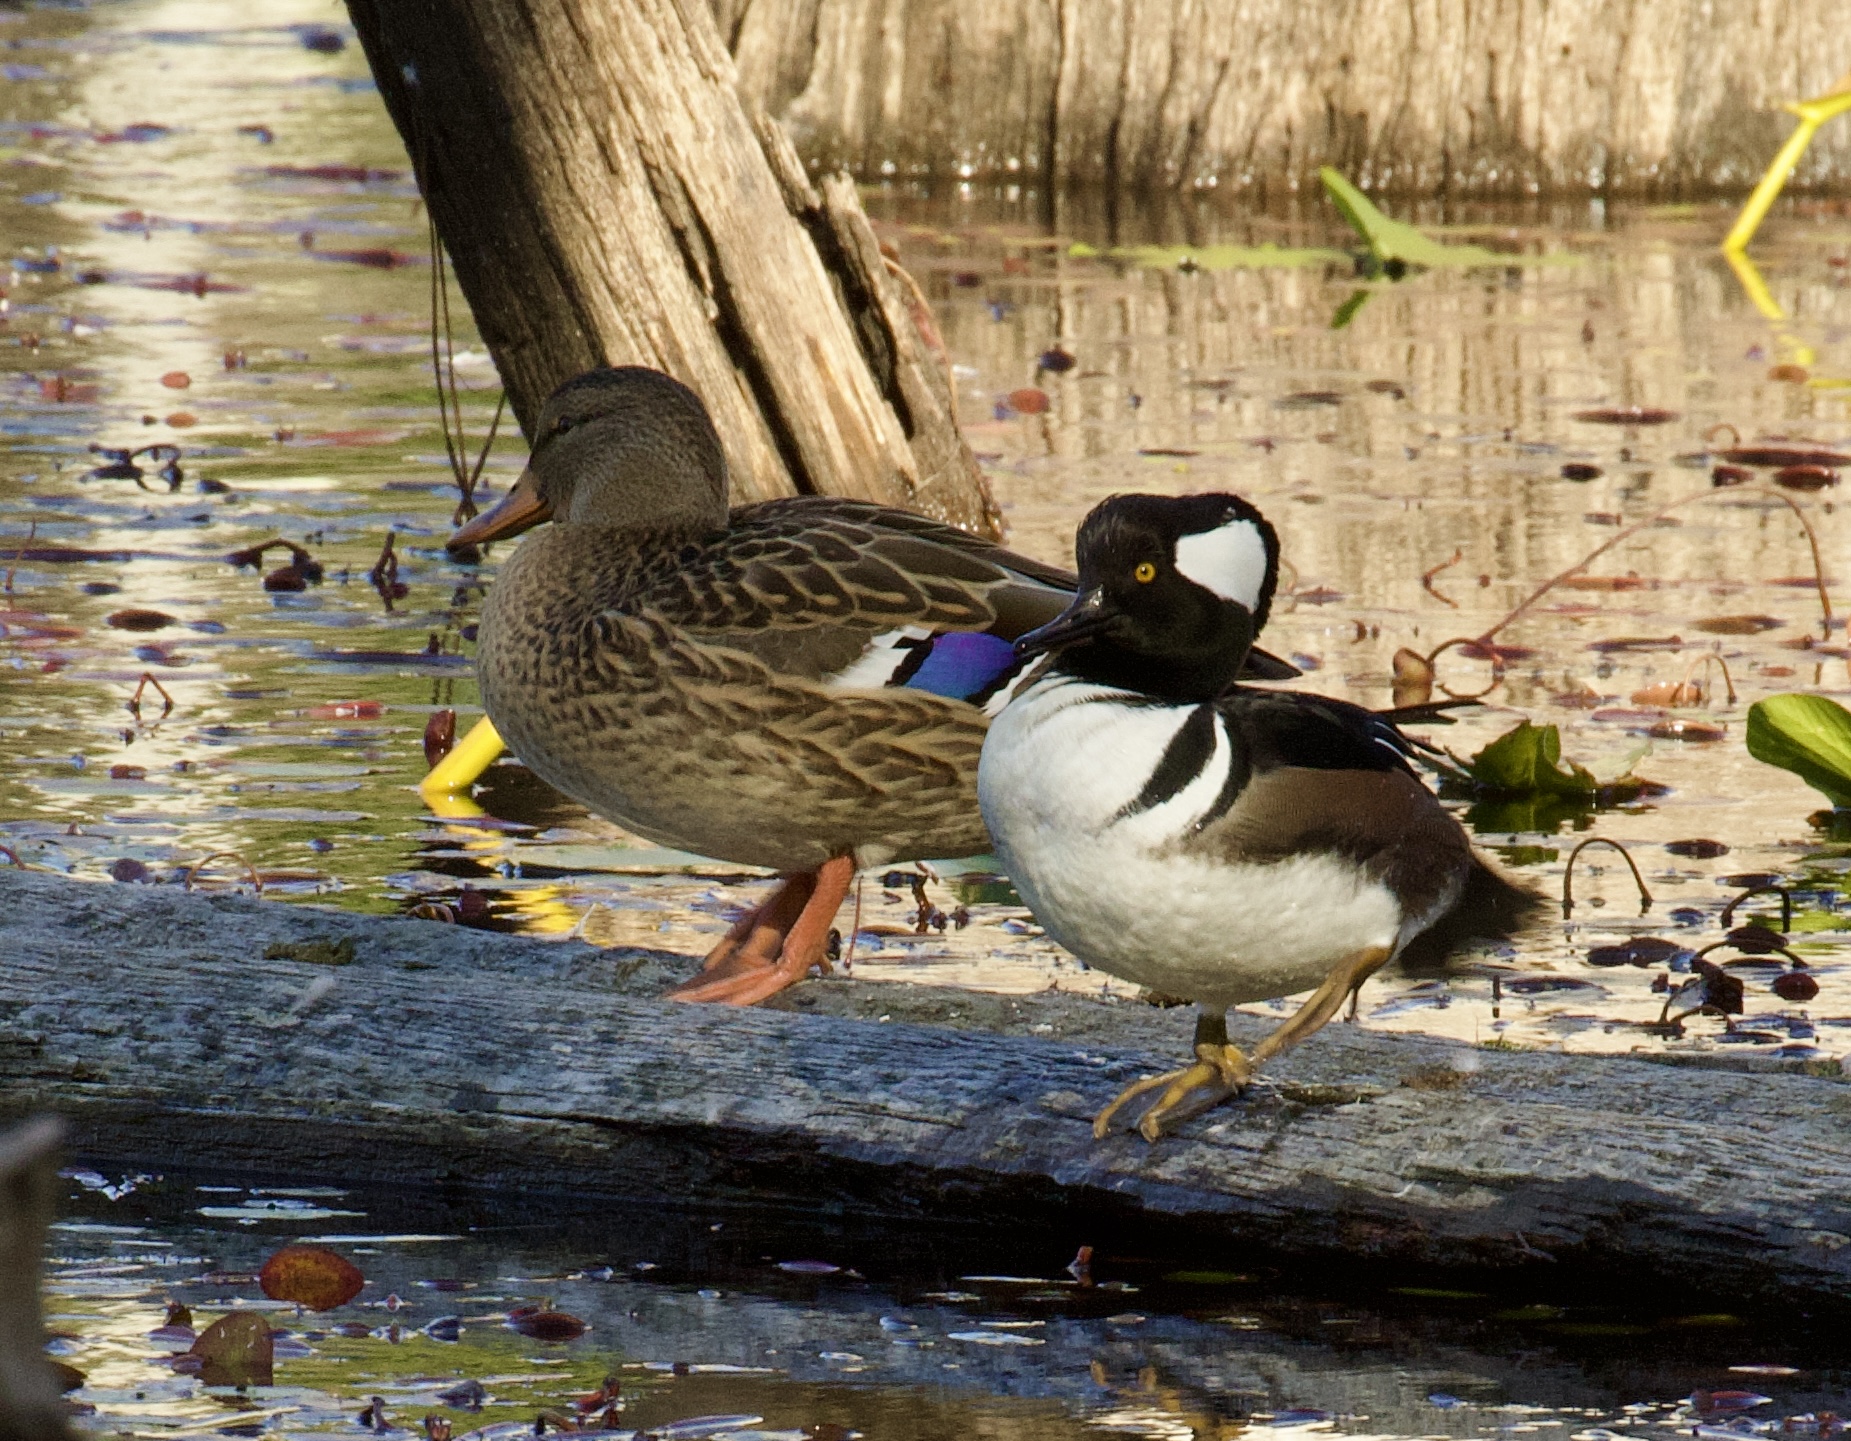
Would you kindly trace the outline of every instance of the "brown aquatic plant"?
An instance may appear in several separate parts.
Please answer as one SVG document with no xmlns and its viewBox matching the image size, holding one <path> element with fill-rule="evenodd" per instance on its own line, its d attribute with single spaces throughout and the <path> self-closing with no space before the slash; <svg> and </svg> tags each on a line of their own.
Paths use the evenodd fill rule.
<svg viewBox="0 0 1851 1441">
<path fill-rule="evenodd" d="M 368 575 L 369 580 L 381 598 L 387 613 L 392 611 L 394 601 L 408 595 L 409 587 L 398 579 L 398 559 L 395 549 L 395 531 L 389 530 L 380 554 Z"/>
<path fill-rule="evenodd" d="M 143 672 L 131 697 L 126 703 L 126 707 L 139 721 L 141 717 L 141 702 L 146 689 L 151 686 L 162 697 L 163 705 L 161 713 L 163 718 L 171 713 L 175 704 L 172 696 L 151 672 Z"/>
<path fill-rule="evenodd" d="M 1571 916 L 1574 904 L 1572 886 L 1575 865 L 1580 854 L 1590 846 L 1603 845 L 1610 847 L 1619 853 L 1629 869 L 1637 886 L 1641 902 L 1641 914 L 1646 914 L 1653 902 L 1653 898 L 1645 883 L 1637 865 L 1624 845 L 1608 837 L 1585 838 L 1571 850 L 1564 869 L 1562 906 L 1564 919 Z"/>
<path fill-rule="evenodd" d="M 1547 593 L 1581 575 L 1600 556 L 1641 532 L 1651 528 L 1670 513 L 1696 503 L 1717 498 L 1714 490 L 1684 497 L 1625 528 L 1583 556 L 1581 560 L 1542 583 L 1490 628 L 1475 637 L 1455 637 L 1442 641 L 1426 654 L 1430 665 L 1450 649 L 1464 649 L 1468 654 L 1476 652 L 1491 660 L 1493 678 L 1485 688 L 1475 693 L 1458 693 L 1440 681 L 1437 688 L 1454 698 L 1480 698 L 1501 683 L 1504 656 L 1493 642 L 1496 636 L 1530 611 Z M 1756 493 L 1785 505 L 1794 515 L 1805 534 L 1813 563 L 1814 581 L 1821 609 L 1821 638 L 1830 640 L 1833 616 L 1818 537 L 1805 511 L 1792 497 L 1774 489 L 1759 486 L 1730 488 L 1728 499 Z"/>
<path fill-rule="evenodd" d="M 472 466 L 467 455 L 460 391 L 456 377 L 453 328 L 450 310 L 447 260 L 434 215 L 427 202 L 428 239 L 431 261 L 431 356 L 439 403 L 440 421 L 446 454 L 460 496 L 451 524 L 460 526 L 479 513 L 474 498 L 480 477 L 495 440 L 506 403 L 506 390 L 501 392 L 483 444 Z M 426 164 L 419 165 L 418 174 L 429 174 Z"/>
<path fill-rule="evenodd" d="M 224 859 L 235 861 L 244 866 L 254 892 L 261 895 L 263 887 L 261 878 L 248 858 L 236 851 L 222 850 L 210 854 L 190 866 L 184 875 L 183 890 L 192 891 L 195 879 L 203 869 L 214 861 Z"/>
<path fill-rule="evenodd" d="M 1434 584 L 1436 577 L 1443 571 L 1460 562 L 1464 556 L 1462 550 L 1456 548 L 1454 554 L 1450 559 L 1435 566 L 1422 574 L 1421 581 L 1423 589 L 1447 606 L 1458 609 L 1458 602 L 1438 591 Z"/>
<path fill-rule="evenodd" d="M 1791 931 L 1792 913 L 1792 894 L 1787 888 L 1770 882 L 1749 887 L 1731 899 L 1721 913 L 1720 924 L 1726 928 L 1731 927 L 1737 907 L 1758 895 L 1771 894 L 1780 896 L 1782 910 L 1781 932 Z"/>
</svg>

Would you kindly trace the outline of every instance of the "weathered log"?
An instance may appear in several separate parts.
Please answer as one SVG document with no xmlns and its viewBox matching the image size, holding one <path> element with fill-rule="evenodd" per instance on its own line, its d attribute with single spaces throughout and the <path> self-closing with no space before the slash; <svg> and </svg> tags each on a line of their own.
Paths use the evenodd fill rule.
<svg viewBox="0 0 1851 1441">
<path fill-rule="evenodd" d="M 1379 189 L 1422 194 L 1676 194 L 1747 189 L 1765 168 L 1793 123 L 1777 106 L 1826 91 L 1851 59 L 1839 12 L 1802 0 L 1720 7 L 1681 0 L 1642 6 L 1631 0 L 1422 0 L 1259 0 L 1206 4 L 1196 0 L 710 0 L 736 55 L 744 95 L 787 122 L 804 153 L 863 175 L 1046 177 L 1056 186 L 1100 184 L 1139 188 L 1297 189 L 1328 163 Z M 1797 185 L 1842 184 L 1851 177 L 1851 125 L 1823 130 L 1794 179 Z"/>
<path fill-rule="evenodd" d="M 0 1135 L 0 1437 L 10 1441 L 70 1441 L 67 1414 L 52 1367 L 47 1363 L 39 1296 L 41 1262 L 57 1187 L 57 1159 L 63 1128 L 54 1120 L 41 1116 Z"/>
<path fill-rule="evenodd" d="M 737 96 L 733 65 L 704 2 L 669 0 L 606 7 L 577 0 L 351 0 L 349 10 L 475 319 L 529 438 L 540 406 L 555 385 L 598 363 L 654 364 L 692 385 L 715 415 L 740 501 L 804 492 L 860 497 L 922 510 L 994 534 L 998 512 L 944 402 L 905 381 L 900 352 L 918 345 L 889 279 L 830 264 L 867 229 L 857 201 L 823 206 L 774 125 L 756 125 Z"/>
<path fill-rule="evenodd" d="M 557 1193 L 1027 1220 L 1085 1216 L 1214 1235 L 1300 1257 L 1362 1256 L 1432 1266 L 1650 1268 L 1766 1292 L 1783 1287 L 1851 1299 L 1851 1092 L 1839 1079 L 1492 1050 L 1333 1026 L 1277 1066 L 1264 1085 L 1152 1147 L 1131 1135 L 1093 1142 L 1090 1114 L 1133 1076 L 1176 1062 L 1189 1028 L 1183 1013 L 1055 996 L 1010 999 L 899 984 L 815 982 L 796 990 L 786 1011 L 681 1006 L 649 998 L 692 961 L 155 887 L 98 885 L 11 871 L 0 873 L 0 1115 L 51 1107 L 69 1120 L 74 1151 L 96 1162 Z M 1266 1023 L 1235 1016 L 1236 1039 L 1251 1040 Z M 344 937 L 355 939 L 353 964 L 333 965 Z"/>
</svg>

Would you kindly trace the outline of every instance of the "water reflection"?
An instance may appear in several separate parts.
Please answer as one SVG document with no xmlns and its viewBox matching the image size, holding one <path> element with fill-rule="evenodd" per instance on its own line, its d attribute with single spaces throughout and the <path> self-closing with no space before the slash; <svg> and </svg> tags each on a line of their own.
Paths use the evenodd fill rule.
<svg viewBox="0 0 1851 1441">
<path fill-rule="evenodd" d="M 11 267 L 0 344 L 0 696 L 0 840 L 33 865 L 167 882 L 219 850 L 249 859 L 272 893 L 368 909 L 484 914 L 490 924 L 701 954 L 764 881 L 638 842 L 543 790 L 515 765 L 496 768 L 470 814 L 432 814 L 415 792 L 425 720 L 438 707 L 475 713 L 466 639 L 485 575 L 442 554 L 452 506 L 428 370 L 423 218 L 400 149 L 335 4 L 263 0 L 232 25 L 202 0 L 132 0 L 108 7 L 0 12 L 15 78 L 0 95 L 0 211 Z M 868 202 L 934 306 L 954 359 L 961 415 L 1022 549 L 1063 560 L 1078 516 L 1110 491 L 1234 487 L 1279 523 L 1289 570 L 1267 643 L 1298 658 L 1312 687 L 1385 705 L 1395 651 L 1483 633 L 1543 581 L 1668 504 L 1710 491 L 1711 452 L 1737 436 L 1840 447 L 1851 439 L 1847 221 L 1830 202 L 1787 210 L 1757 248 L 1775 323 L 1713 251 L 1724 209 L 1431 211 L 1416 218 L 1545 263 L 1370 281 L 1345 262 L 1219 269 L 1211 250 L 1147 265 L 1108 252 L 1147 241 L 1341 248 L 1350 239 L 1321 201 L 1273 214 L 1063 201 L 1050 234 L 1034 195 L 892 191 Z M 1819 800 L 1792 776 L 1754 764 L 1740 744 L 1746 703 L 1784 688 L 1848 689 L 1841 634 L 1821 635 L 1806 538 L 1780 503 L 1724 489 L 1644 528 L 1498 635 L 1508 660 L 1492 705 L 1431 738 L 1467 756 L 1525 715 L 1561 727 L 1564 753 L 1604 776 L 1631 766 L 1669 792 L 1602 813 L 1472 809 L 1481 839 L 1551 890 L 1573 839 L 1594 829 L 1634 846 L 1659 905 L 1642 919 L 1612 858 L 1588 868 L 1572 925 L 1546 928 L 1448 980 L 1412 978 L 1372 986 L 1360 1023 L 1511 1044 L 1606 1050 L 1681 1048 L 1825 1062 L 1851 1051 L 1851 983 L 1839 878 L 1851 853 L 1808 827 Z M 852 948 L 858 975 L 1023 990 L 1108 988 L 1045 941 L 1005 884 L 975 864 L 930 879 L 926 925 L 907 876 L 865 878 Z M 1744 877 L 1797 883 L 1801 952 L 1821 990 L 1793 1003 L 1749 966 L 1743 1021 L 1693 1016 L 1679 1038 L 1648 1030 Z M 1691 740 L 1662 739 L 1662 693 L 1711 653 L 1726 658 L 1740 698 L 1685 709 Z M 181 489 L 99 476 L 91 445 L 126 448 L 180 446 Z M 225 558 L 277 536 L 309 551 L 324 578 L 280 591 Z M 472 334 L 459 355 L 470 431 L 486 431 L 495 378 Z M 1675 941 L 1652 966 L 1590 967 L 1586 952 L 1647 932 Z M 1803 498 L 1835 571 L 1845 552 L 1834 489 Z M 390 535 L 407 595 L 384 599 L 367 579 Z M 173 694 L 172 713 L 124 708 L 144 673 Z M 1599 424 L 1577 416 L 1634 406 L 1672 412 L 1664 424 Z M 1476 689 L 1486 664 L 1448 652 L 1440 680 Z M 489 487 L 506 485 L 522 456 L 511 439 L 489 461 Z M 151 629 L 123 629 L 129 610 L 169 618 Z"/>
<path fill-rule="evenodd" d="M 259 1413 L 249 1434 L 348 1434 L 378 1396 L 377 1430 L 416 1433 L 428 1415 L 496 1435 L 531 1434 L 536 1414 L 601 1415 L 612 1377 L 621 1396 L 621 1434 L 701 1435 L 694 1418 L 731 1417 L 708 1432 L 792 1437 L 1072 1437 L 1108 1430 L 1141 1437 L 1227 1438 L 1244 1432 L 1395 1437 L 1557 1436 L 1602 1441 L 1696 1431 L 1722 1438 L 1832 1433 L 1812 1418 L 1844 1408 L 1841 1338 L 1788 1313 L 1773 1324 L 1727 1299 L 1661 1287 L 1622 1294 L 1509 1294 L 1405 1286 L 1363 1295 L 1319 1275 L 1256 1270 L 1215 1242 L 1185 1257 L 1145 1254 L 1135 1235 L 1082 1234 L 1061 1220 L 1036 1240 L 856 1222 L 613 1210 L 552 1218 L 437 1205 L 426 1199 L 153 1178 L 112 1202 L 91 1173 L 54 1238 L 49 1308 L 61 1358 L 83 1372 L 91 1426 L 164 1435 L 233 1421 L 232 1409 Z M 201 1386 L 166 1363 L 190 1338 L 161 1330 L 173 1302 L 189 1306 L 196 1329 L 231 1306 L 257 1310 L 281 1330 L 275 1384 L 240 1393 Z M 290 1239 L 328 1245 L 361 1266 L 368 1284 L 352 1303 L 317 1315 L 263 1297 L 251 1272 Z M 590 1327 L 578 1340 L 550 1345 L 517 1332 L 522 1306 L 564 1311 Z M 1089 1266 L 1068 1266 L 1079 1244 L 1092 1244 Z"/>
</svg>

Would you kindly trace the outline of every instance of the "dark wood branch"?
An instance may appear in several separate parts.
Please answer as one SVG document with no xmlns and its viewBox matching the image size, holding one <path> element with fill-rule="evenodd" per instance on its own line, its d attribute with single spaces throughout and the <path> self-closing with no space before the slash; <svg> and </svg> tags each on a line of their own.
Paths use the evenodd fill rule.
<svg viewBox="0 0 1851 1441">
<path fill-rule="evenodd" d="M 919 1214 L 1044 1224 L 1055 1215 L 1223 1237 L 1288 1255 L 1503 1269 L 1661 1270 L 1751 1292 L 1787 1289 L 1851 1299 L 1851 1154 L 1842 1133 L 1851 1090 L 1837 1077 L 1669 1067 L 1639 1061 L 1499 1051 L 1332 1026 L 1269 1073 L 1265 1084 L 1152 1147 L 1132 1136 L 1093 1142 L 1088 1118 L 1130 1078 L 1177 1062 L 1187 1046 L 1187 1013 L 1057 996 L 1013 998 L 864 981 L 806 983 L 781 1011 L 678 1006 L 652 998 L 693 960 L 157 887 L 95 884 L 0 870 L 0 1114 L 55 1108 L 70 1122 L 73 1150 L 97 1162 L 543 1192 Z M 1265 1023 L 1236 1015 L 1235 1039 L 1249 1043 Z M 355 939 L 352 965 L 324 961 L 346 936 Z"/>
</svg>

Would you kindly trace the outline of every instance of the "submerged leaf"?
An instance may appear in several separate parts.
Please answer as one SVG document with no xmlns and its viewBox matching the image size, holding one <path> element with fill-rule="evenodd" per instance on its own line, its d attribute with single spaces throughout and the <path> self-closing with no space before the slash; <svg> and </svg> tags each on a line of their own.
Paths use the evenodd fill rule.
<svg viewBox="0 0 1851 1441">
<path fill-rule="evenodd" d="M 197 1377 L 205 1386 L 229 1386 L 270 1385 L 273 1381 L 273 1344 L 269 1325 L 260 1315 L 247 1311 L 235 1311 L 222 1317 L 200 1334 L 187 1355 L 197 1363 Z M 177 1365 L 176 1369 L 194 1369 Z"/>
<path fill-rule="evenodd" d="M 1791 771 L 1838 806 L 1851 806 L 1851 711 L 1824 696 L 1789 693 L 1765 698 L 1750 707 L 1745 735 L 1749 752 L 1757 760 Z"/>
</svg>

